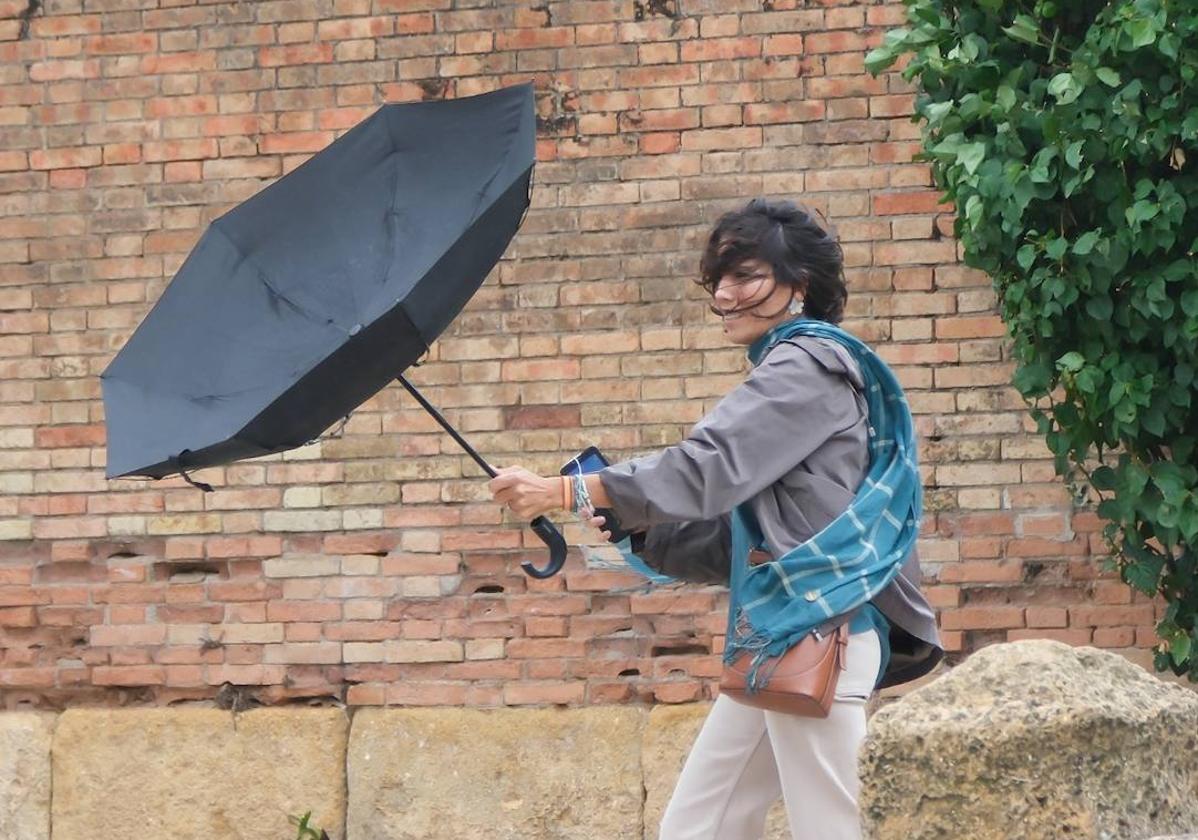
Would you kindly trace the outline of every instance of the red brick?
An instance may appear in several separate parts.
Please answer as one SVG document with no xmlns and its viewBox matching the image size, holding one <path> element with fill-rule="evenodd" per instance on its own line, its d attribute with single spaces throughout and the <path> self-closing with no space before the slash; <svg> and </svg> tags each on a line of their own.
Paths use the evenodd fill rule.
<svg viewBox="0 0 1198 840">
<path fill-rule="evenodd" d="M 158 41 L 158 36 L 150 31 L 139 33 L 113 34 L 86 38 L 84 44 L 85 51 L 89 56 L 109 54 L 114 55 L 151 52 L 156 48 Z"/>
<path fill-rule="evenodd" d="M 639 139 L 639 146 L 642 153 L 652 155 L 669 154 L 679 151 L 681 144 L 680 134 L 674 132 L 661 132 L 642 135 Z"/>
<path fill-rule="evenodd" d="M 580 424 L 580 412 L 577 406 L 526 406 L 504 409 L 504 427 L 510 429 L 574 428 Z"/>
<path fill-rule="evenodd" d="M 575 704 L 582 702 L 585 695 L 585 684 L 580 682 L 562 683 L 512 682 L 504 685 L 503 697 L 505 705 L 530 705 Z"/>
<path fill-rule="evenodd" d="M 34 607 L 14 607 L 10 608 L 0 608 L 0 626 L 7 627 L 34 627 L 38 625 L 37 614 Z"/>
<path fill-rule="evenodd" d="M 686 62 L 707 62 L 725 60 L 732 60 L 755 57 L 761 54 L 762 46 L 761 39 L 753 37 L 741 37 L 687 41 L 681 44 L 681 61 Z"/>
<path fill-rule="evenodd" d="M 279 47 L 264 47 L 259 50 L 259 67 L 274 67 L 282 65 L 296 65 L 312 63 L 327 63 L 333 61 L 333 46 L 329 44 L 316 43 L 312 44 L 298 44 Z"/>
<path fill-rule="evenodd" d="M 804 122 L 822 119 L 825 114 L 825 104 L 821 101 L 794 101 L 783 103 L 772 103 L 750 104 L 745 107 L 744 121 L 747 125 Z"/>
<path fill-rule="evenodd" d="M 878 215 L 946 213 L 953 213 L 953 204 L 940 204 L 943 194 L 935 191 L 920 192 L 886 193 L 877 194 L 873 195 L 873 212 Z"/>
<path fill-rule="evenodd" d="M 259 142 L 259 148 L 262 153 L 267 154 L 317 152 L 331 143 L 334 138 L 331 132 L 299 132 L 297 133 L 265 135 Z"/>
<path fill-rule="evenodd" d="M 1135 644 L 1136 633 L 1134 628 L 1128 627 L 1117 627 L 1113 628 L 1096 628 L 1093 633 L 1092 642 L 1094 646 L 1102 648 L 1123 648 L 1130 647 Z"/>
<path fill-rule="evenodd" d="M 1037 628 L 1033 629 L 1012 630 L 1007 632 L 1007 641 L 1015 641 L 1031 639 L 1043 639 L 1052 640 L 1075 646 L 1084 646 L 1092 644 L 1092 631 L 1088 629 L 1058 629 Z"/>
<path fill-rule="evenodd" d="M 1058 607 L 1028 607 L 1026 611 L 1027 624 L 1029 628 L 1065 628 L 1068 624 L 1068 613 L 1066 609 Z"/>
<path fill-rule="evenodd" d="M 152 665 L 109 667 L 101 666 L 94 668 L 91 675 L 92 681 L 96 686 L 147 686 L 162 685 L 166 683 L 165 671 L 162 666 Z"/>
<path fill-rule="evenodd" d="M 958 630 L 1017 628 L 1024 627 L 1024 609 L 1016 606 L 980 606 L 978 607 L 963 607 L 945 612 L 941 618 L 941 626 L 946 630 Z"/>
<path fill-rule="evenodd" d="M 538 27 L 536 28 L 505 30 L 497 33 L 495 39 L 495 49 L 500 50 L 522 50 L 552 47 L 563 47 L 572 45 L 574 41 L 574 29 L 570 27 Z"/>
<path fill-rule="evenodd" d="M 810 53 L 847 52 L 865 52 L 868 46 L 865 38 L 856 32 L 842 31 L 835 32 L 815 32 L 808 34 L 805 43 L 806 51 Z"/>
<path fill-rule="evenodd" d="M 103 425 L 91 425 L 53 426 L 38 428 L 36 437 L 37 445 L 44 448 L 90 446 L 102 446 L 105 440 L 105 431 Z"/>
<path fill-rule="evenodd" d="M 97 147 L 81 147 L 75 148 L 38 149 L 30 152 L 29 156 L 30 168 L 37 170 L 62 169 L 70 169 L 99 166 L 102 162 L 102 149 Z"/>
<path fill-rule="evenodd" d="M 972 339 L 988 337 L 1005 337 L 1007 333 L 1006 327 L 998 315 L 988 315 L 948 318 L 940 318 L 935 323 L 935 331 L 937 339 Z"/>
<path fill-rule="evenodd" d="M 1070 624 L 1074 626 L 1110 627 L 1121 625 L 1134 625 L 1150 623 L 1154 618 L 1153 606 L 1149 604 L 1116 606 L 1105 605 L 1099 606 L 1078 606 L 1070 608 Z"/>
</svg>

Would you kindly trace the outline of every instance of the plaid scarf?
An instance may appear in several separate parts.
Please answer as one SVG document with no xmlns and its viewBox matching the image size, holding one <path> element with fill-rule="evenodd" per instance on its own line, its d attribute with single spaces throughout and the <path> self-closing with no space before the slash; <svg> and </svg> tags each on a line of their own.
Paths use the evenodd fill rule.
<svg viewBox="0 0 1198 840">
<path fill-rule="evenodd" d="M 760 530 L 748 504 L 739 505 L 732 515 L 732 556 L 728 628 L 724 659 L 730 661 L 744 651 L 755 651 L 748 679 L 749 691 L 765 686 L 770 674 L 758 671 L 765 660 L 782 654 L 817 626 L 870 601 L 896 577 L 918 535 L 922 509 L 922 490 L 911 414 L 900 385 L 887 365 L 863 342 L 836 326 L 817 320 L 801 318 L 777 326 L 750 347 L 748 356 L 755 366 L 777 342 L 800 335 L 834 340 L 849 350 L 860 365 L 865 385 L 869 425 L 869 470 L 848 508 L 818 533 L 777 560 L 750 568 L 747 560 L 749 549 L 762 543 Z"/>
</svg>

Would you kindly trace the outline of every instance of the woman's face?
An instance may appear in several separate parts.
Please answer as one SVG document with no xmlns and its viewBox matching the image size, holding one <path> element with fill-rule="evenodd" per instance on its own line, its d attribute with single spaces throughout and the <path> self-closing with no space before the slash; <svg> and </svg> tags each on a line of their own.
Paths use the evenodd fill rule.
<svg viewBox="0 0 1198 840">
<path fill-rule="evenodd" d="M 769 263 L 751 258 L 743 262 L 720 278 L 713 295 L 715 308 L 721 312 L 724 332 L 733 345 L 750 345 L 775 326 L 796 316 L 787 310 L 792 297 L 791 288 L 776 281 Z M 795 299 L 802 299 L 798 294 L 794 294 Z"/>
</svg>

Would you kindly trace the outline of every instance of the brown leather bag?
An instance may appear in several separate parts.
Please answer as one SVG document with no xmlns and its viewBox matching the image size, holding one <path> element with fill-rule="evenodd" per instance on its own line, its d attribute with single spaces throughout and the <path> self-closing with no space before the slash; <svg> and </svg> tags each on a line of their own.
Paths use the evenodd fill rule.
<svg viewBox="0 0 1198 840">
<path fill-rule="evenodd" d="M 753 692 L 747 691 L 747 679 L 753 656 L 753 651 L 746 651 L 724 666 L 720 683 L 720 692 L 743 704 L 756 708 L 807 717 L 827 718 L 834 700 L 839 674 L 846 666 L 846 652 L 850 633 L 849 623 L 859 608 L 822 624 L 781 655 L 767 660 L 760 666 L 759 673 L 768 677 L 765 687 Z"/>
<path fill-rule="evenodd" d="M 765 687 L 753 692 L 747 691 L 747 677 L 753 655 L 753 651 L 746 651 L 724 666 L 720 684 L 720 692 L 743 704 L 757 708 L 808 717 L 824 718 L 828 716 L 834 699 L 840 671 L 844 668 L 849 633 L 846 625 L 840 625 L 826 635 L 808 634 L 782 655 L 768 660 L 761 665 L 760 672 L 769 676 Z"/>
</svg>

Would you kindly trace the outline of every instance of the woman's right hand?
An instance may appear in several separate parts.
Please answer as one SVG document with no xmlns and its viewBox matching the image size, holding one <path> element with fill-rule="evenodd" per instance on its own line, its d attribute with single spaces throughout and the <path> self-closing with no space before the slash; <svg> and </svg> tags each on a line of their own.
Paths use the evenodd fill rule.
<svg viewBox="0 0 1198 840">
<path fill-rule="evenodd" d="M 508 507 L 518 516 L 526 520 L 530 520 L 562 507 L 563 501 L 563 485 L 560 477 L 548 478 L 541 477 L 521 467 L 504 467 L 497 469 L 495 477 L 490 480 L 489 487 L 495 500 Z"/>
</svg>

